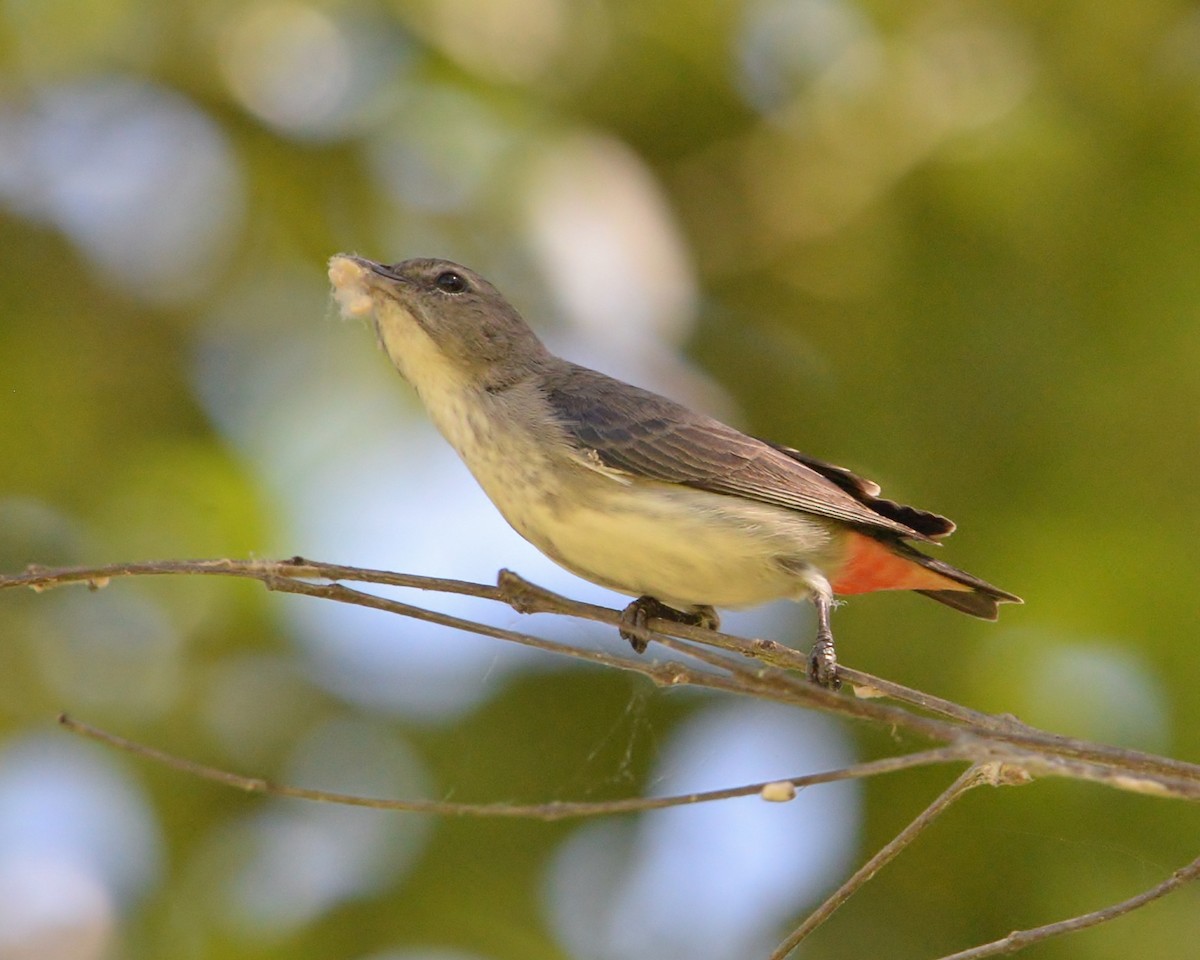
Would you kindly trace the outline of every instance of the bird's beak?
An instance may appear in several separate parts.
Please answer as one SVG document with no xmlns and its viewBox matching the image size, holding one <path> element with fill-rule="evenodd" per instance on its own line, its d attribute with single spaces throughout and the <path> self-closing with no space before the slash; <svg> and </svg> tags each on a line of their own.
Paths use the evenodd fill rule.
<svg viewBox="0 0 1200 960">
<path fill-rule="evenodd" d="M 380 277 L 392 282 L 397 283 L 409 284 L 411 281 L 404 277 L 394 272 L 392 268 L 386 265 L 362 258 L 355 257 L 354 259 L 359 265 Z"/>
</svg>

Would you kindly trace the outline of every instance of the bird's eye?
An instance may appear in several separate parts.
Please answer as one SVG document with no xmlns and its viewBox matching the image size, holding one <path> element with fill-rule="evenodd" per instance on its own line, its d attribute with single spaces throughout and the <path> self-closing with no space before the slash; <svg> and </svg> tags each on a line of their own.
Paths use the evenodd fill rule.
<svg viewBox="0 0 1200 960">
<path fill-rule="evenodd" d="M 459 273 L 452 271 L 446 271 L 439 274 L 435 279 L 435 285 L 444 292 L 454 294 L 464 292 L 467 288 L 468 284 L 464 277 Z"/>
</svg>

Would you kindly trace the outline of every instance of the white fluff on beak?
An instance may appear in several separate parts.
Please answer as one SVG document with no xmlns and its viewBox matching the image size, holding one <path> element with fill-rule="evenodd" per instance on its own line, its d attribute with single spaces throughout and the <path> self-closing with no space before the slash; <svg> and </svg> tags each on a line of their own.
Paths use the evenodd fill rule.
<svg viewBox="0 0 1200 960">
<path fill-rule="evenodd" d="M 329 262 L 328 275 L 342 316 L 347 319 L 353 319 L 365 317 L 373 311 L 374 303 L 366 284 L 367 269 L 358 263 L 344 256 L 336 255 Z"/>
</svg>

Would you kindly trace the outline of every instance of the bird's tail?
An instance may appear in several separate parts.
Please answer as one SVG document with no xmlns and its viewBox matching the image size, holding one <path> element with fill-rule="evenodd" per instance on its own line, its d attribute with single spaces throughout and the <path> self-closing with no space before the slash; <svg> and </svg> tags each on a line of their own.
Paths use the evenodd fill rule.
<svg viewBox="0 0 1200 960">
<path fill-rule="evenodd" d="M 993 620 L 998 619 L 998 607 L 1000 603 L 1024 603 L 1021 598 L 964 571 L 927 556 L 909 547 L 915 561 L 925 568 L 947 578 L 956 585 L 947 589 L 917 590 L 921 594 L 960 611 L 982 619 Z"/>
<path fill-rule="evenodd" d="M 1000 603 L 1023 603 L 1020 598 L 964 571 L 924 554 L 899 539 L 881 539 L 855 532 L 852 536 L 847 561 L 832 585 L 836 595 L 898 589 L 913 590 L 960 611 L 983 619 L 996 620 Z"/>
<path fill-rule="evenodd" d="M 1005 602 L 1024 603 L 1020 598 L 999 589 L 988 586 L 986 590 L 976 587 L 965 589 L 941 590 L 923 590 L 915 591 L 960 611 L 979 618 L 993 621 L 998 619 L 998 605 Z"/>
</svg>

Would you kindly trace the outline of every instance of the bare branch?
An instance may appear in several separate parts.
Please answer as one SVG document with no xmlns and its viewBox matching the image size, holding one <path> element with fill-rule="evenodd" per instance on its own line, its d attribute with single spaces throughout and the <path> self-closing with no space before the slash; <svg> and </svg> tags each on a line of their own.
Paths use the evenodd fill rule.
<svg viewBox="0 0 1200 960">
<path fill-rule="evenodd" d="M 1195 800 L 1200 799 L 1200 766 L 1139 752 L 1053 735 L 1006 718 L 993 717 L 847 667 L 840 668 L 842 677 L 865 696 L 851 697 L 818 688 L 797 675 L 806 665 L 803 655 L 772 640 L 748 639 L 654 618 L 641 635 L 680 655 L 705 663 L 707 669 L 672 660 L 664 662 L 585 649 L 440 613 L 346 587 L 335 581 L 355 581 L 464 595 L 504 603 L 521 612 L 551 612 L 616 625 L 620 612 L 569 599 L 536 586 L 505 570 L 496 586 L 352 567 L 296 557 L 280 561 L 227 559 L 155 562 L 52 569 L 34 567 L 21 574 L 0 576 L 0 590 L 24 586 L 39 591 L 71 583 L 86 583 L 95 590 L 120 577 L 167 575 L 218 575 L 260 580 L 268 589 L 312 596 L 374 608 L 475 633 L 604 666 L 642 674 L 660 686 L 693 685 L 808 707 L 904 730 L 943 743 L 972 747 L 973 760 L 1019 765 L 1031 775 L 1068 777 L 1096 781 L 1121 790 Z M 879 693 L 924 712 L 877 702 Z M 705 648 L 715 648 L 733 656 L 723 656 Z"/>
<path fill-rule="evenodd" d="M 824 783 L 867 778 L 917 767 L 965 761 L 964 750 L 956 748 L 939 748 L 852 765 L 834 770 L 729 788 L 671 796 L 590 802 L 553 801 L 541 804 L 476 803 L 424 800 L 383 799 L 286 785 L 255 777 L 248 777 L 196 762 L 109 732 L 61 713 L 57 722 L 69 731 L 180 772 L 246 792 L 382 810 L 411 812 L 461 817 L 526 819 L 547 821 L 635 813 L 762 794 L 768 785 L 785 782 L 798 789 Z"/>
<path fill-rule="evenodd" d="M 689 685 L 786 703 L 899 729 L 944 746 L 820 773 L 702 793 L 590 803 L 560 802 L 525 805 L 369 798 L 284 785 L 220 770 L 121 737 L 62 715 L 59 720 L 66 729 L 178 771 L 247 792 L 382 809 L 468 817 L 500 817 L 551 820 L 631 813 L 758 794 L 767 799 L 787 798 L 788 790 L 838 780 L 865 778 L 925 765 L 970 761 L 971 767 L 828 898 L 772 953 L 772 960 L 781 960 L 968 790 L 983 783 L 1010 784 L 1047 776 L 1080 779 L 1154 796 L 1200 800 L 1200 766 L 1150 754 L 1049 734 L 1008 717 L 994 716 L 843 666 L 839 674 L 856 696 L 829 692 L 804 680 L 806 656 L 773 640 L 743 638 L 656 618 L 636 633 L 680 658 L 664 661 L 587 649 L 446 614 L 345 586 L 348 581 L 463 595 L 502 603 L 521 613 L 554 613 L 618 626 L 619 611 L 565 598 L 502 570 L 497 586 L 337 565 L 296 557 L 281 561 L 193 560 L 50 569 L 32 567 L 20 575 L 0 576 L 0 590 L 23 587 L 39 591 L 77 582 L 99 590 L 115 578 L 166 575 L 215 575 L 257 580 L 270 590 L 354 604 L 499 639 L 601 666 L 637 673 L 662 686 Z M 1105 922 L 1135 910 L 1200 877 L 1200 857 L 1152 889 L 1112 907 L 1011 935 L 940 959 L 967 960 L 1010 953 L 1049 938 Z M 884 697 L 904 706 L 880 702 Z"/>
</svg>

